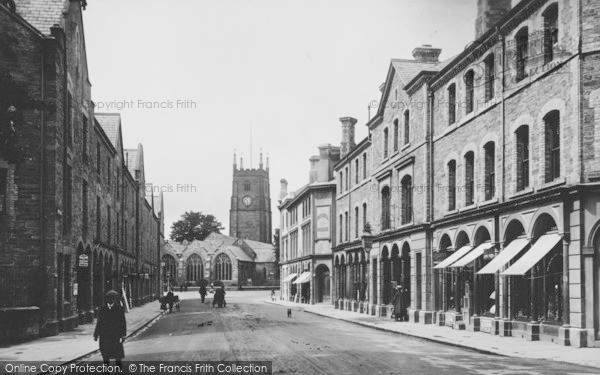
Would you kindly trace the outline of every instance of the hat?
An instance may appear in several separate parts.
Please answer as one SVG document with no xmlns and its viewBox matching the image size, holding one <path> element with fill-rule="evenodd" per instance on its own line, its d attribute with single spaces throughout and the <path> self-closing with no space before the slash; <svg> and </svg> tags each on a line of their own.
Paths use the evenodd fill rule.
<svg viewBox="0 0 600 375">
<path fill-rule="evenodd" d="M 116 298 L 120 296 L 119 293 L 113 290 L 109 290 L 105 295 L 104 297 L 107 298 Z"/>
</svg>

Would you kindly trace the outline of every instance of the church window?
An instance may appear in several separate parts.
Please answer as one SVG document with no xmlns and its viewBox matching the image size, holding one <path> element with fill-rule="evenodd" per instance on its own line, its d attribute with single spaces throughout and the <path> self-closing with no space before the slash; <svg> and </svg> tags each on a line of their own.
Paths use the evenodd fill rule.
<svg viewBox="0 0 600 375">
<path fill-rule="evenodd" d="M 231 260 L 226 254 L 222 253 L 216 257 L 215 266 L 215 276 L 217 280 L 232 280 L 232 265 Z"/>
<path fill-rule="evenodd" d="M 251 189 L 251 183 L 249 181 L 245 181 L 244 184 L 244 191 L 250 191 Z"/>
<path fill-rule="evenodd" d="M 193 282 L 199 281 L 204 278 L 203 271 L 202 262 L 201 257 L 197 254 L 192 254 L 187 261 L 187 280 Z"/>
</svg>

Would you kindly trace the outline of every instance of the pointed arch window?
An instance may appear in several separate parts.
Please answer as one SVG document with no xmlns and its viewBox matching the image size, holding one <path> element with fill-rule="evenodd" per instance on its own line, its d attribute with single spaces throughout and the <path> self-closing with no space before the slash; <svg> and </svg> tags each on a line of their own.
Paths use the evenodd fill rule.
<svg viewBox="0 0 600 375">
<path fill-rule="evenodd" d="M 232 280 L 232 263 L 230 257 L 223 253 L 221 253 L 216 257 L 215 264 L 215 278 L 218 280 Z"/>
</svg>

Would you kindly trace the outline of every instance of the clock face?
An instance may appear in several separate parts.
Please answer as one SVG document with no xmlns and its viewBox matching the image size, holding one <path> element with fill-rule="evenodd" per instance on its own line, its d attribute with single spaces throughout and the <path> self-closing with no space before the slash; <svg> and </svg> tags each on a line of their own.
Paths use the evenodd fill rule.
<svg viewBox="0 0 600 375">
<path fill-rule="evenodd" d="M 252 198 L 249 196 L 245 196 L 243 199 L 243 204 L 246 206 L 250 206 L 252 203 Z"/>
</svg>

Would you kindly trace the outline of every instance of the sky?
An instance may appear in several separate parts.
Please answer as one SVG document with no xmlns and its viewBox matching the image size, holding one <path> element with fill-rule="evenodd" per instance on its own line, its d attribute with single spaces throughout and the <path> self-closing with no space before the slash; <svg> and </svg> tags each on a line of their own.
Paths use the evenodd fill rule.
<svg viewBox="0 0 600 375">
<path fill-rule="evenodd" d="M 234 148 L 244 159 L 244 167 L 250 167 L 251 149 L 254 168 L 258 167 L 259 150 L 269 154 L 273 228 L 279 227 L 277 204 L 281 178 L 288 179 L 290 190 L 296 190 L 308 182 L 310 157 L 316 154 L 319 144 L 329 143 L 340 146 L 341 133 L 340 117 L 350 116 L 358 119 L 356 134 L 357 143 L 367 135 L 368 107 L 371 101 L 380 99 L 379 86 L 385 81 L 391 58 L 411 58 L 414 47 L 429 44 L 442 49 L 441 61 L 455 55 L 474 39 L 477 0 L 169 0 L 103 0 L 89 2 L 84 17 L 88 66 L 96 112 L 121 112 L 124 146 L 130 148 L 143 144 L 146 179 L 156 191 L 164 190 L 166 237 L 172 224 L 186 211 L 199 211 L 215 215 L 228 230 Z"/>
</svg>

